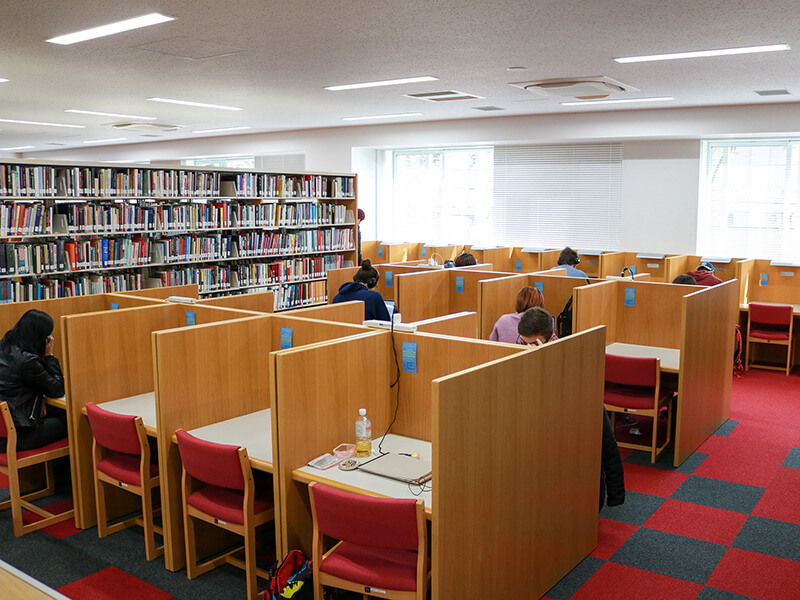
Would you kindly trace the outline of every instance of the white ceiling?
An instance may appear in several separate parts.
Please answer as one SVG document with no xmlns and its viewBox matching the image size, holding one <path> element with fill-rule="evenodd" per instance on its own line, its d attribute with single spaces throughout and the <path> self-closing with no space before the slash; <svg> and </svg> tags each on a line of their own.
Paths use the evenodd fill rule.
<svg viewBox="0 0 800 600">
<path fill-rule="evenodd" d="M 604 75 L 639 89 L 635 97 L 674 96 L 674 102 L 641 105 L 647 108 L 776 103 L 800 101 L 800 4 L 795 0 L 684 0 L 667 2 L 650 0 L 557 0 L 477 2 L 404 0 L 326 1 L 209 0 L 87 1 L 41 0 L 30 2 L 0 0 L 0 76 L 11 80 L 0 84 L 0 118 L 85 125 L 83 130 L 0 123 L 0 148 L 33 145 L 32 151 L 84 146 L 83 140 L 126 137 L 131 143 L 206 136 L 192 130 L 251 125 L 245 133 L 348 125 L 342 117 L 420 111 L 416 121 L 597 110 L 601 107 L 562 107 L 557 99 L 540 99 L 508 83 L 526 80 Z M 613 57 L 787 42 L 794 50 L 785 52 L 638 64 L 617 64 Z M 51 37 L 151 12 L 174 16 L 176 21 L 70 46 L 45 43 Z M 108 125 L 121 119 L 64 113 L 69 108 L 150 116 L 183 128 L 156 138 L 116 131 Z M 330 93 L 323 86 L 431 74 L 441 81 Z M 437 104 L 408 98 L 402 94 L 456 89 L 485 99 Z M 146 101 L 152 95 L 244 107 L 238 112 L 176 106 Z M 786 88 L 794 95 L 761 98 L 753 90 Z M 502 112 L 479 112 L 474 106 L 501 106 Z M 526 72 L 506 72 L 508 66 L 526 66 Z M 351 124 L 397 122 L 393 121 L 356 121 Z M 603 110 L 631 109 L 624 105 Z"/>
</svg>

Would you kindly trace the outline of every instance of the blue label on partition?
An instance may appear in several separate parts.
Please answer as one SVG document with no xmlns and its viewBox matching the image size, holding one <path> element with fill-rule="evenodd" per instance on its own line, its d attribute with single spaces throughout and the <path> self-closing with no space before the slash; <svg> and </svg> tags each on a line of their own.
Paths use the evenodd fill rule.
<svg viewBox="0 0 800 600">
<path fill-rule="evenodd" d="M 115 310 L 119 309 L 119 304 L 116 302 L 112 302 L 111 305 L 111 310 Z"/>
<path fill-rule="evenodd" d="M 537 289 L 541 294 L 545 293 L 543 291 L 543 282 L 537 281 L 539 282 L 534 282 L 534 288 Z"/>
<path fill-rule="evenodd" d="M 522 268 L 522 263 L 520 259 L 517 259 L 515 262 L 515 271 L 520 272 L 521 272 Z"/>
<path fill-rule="evenodd" d="M 280 345 L 281 349 L 285 349 L 292 348 L 293 331 L 291 328 L 283 327 L 281 328 Z"/>
<path fill-rule="evenodd" d="M 379 246 L 378 249 L 378 255 L 379 257 L 383 257 L 383 248 Z"/>
<path fill-rule="evenodd" d="M 186 326 L 194 326 L 196 323 L 196 317 L 194 312 L 190 311 L 186 311 Z"/>
<path fill-rule="evenodd" d="M 421 258 L 426 258 L 427 250 L 424 246 L 423 246 L 421 250 Z"/>
<path fill-rule="evenodd" d="M 402 363 L 404 372 L 413 373 L 417 373 L 417 344 L 410 342 L 403 342 L 402 351 Z"/>
<path fill-rule="evenodd" d="M 630 272 L 632 276 L 636 275 L 636 266 L 634 265 L 630 265 L 629 268 Z"/>
<path fill-rule="evenodd" d="M 457 275 L 455 284 L 456 286 L 456 292 L 459 293 L 464 293 L 464 277 L 462 276 L 458 276 Z"/>
<path fill-rule="evenodd" d="M 624 305 L 627 306 L 635 306 L 635 288 L 625 288 Z"/>
<path fill-rule="evenodd" d="M 392 271 L 385 271 L 385 284 L 388 288 L 393 286 L 393 275 Z"/>
<path fill-rule="evenodd" d="M 760 278 L 760 286 L 767 286 L 768 284 L 768 273 L 761 273 Z"/>
</svg>

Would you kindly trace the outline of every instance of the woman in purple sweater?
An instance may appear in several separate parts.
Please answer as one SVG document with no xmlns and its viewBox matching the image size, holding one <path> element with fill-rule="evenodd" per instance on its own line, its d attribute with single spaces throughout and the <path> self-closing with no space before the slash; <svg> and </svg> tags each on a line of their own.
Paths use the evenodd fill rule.
<svg viewBox="0 0 800 600">
<path fill-rule="evenodd" d="M 525 286 L 519 292 L 516 299 L 515 313 L 505 314 L 500 317 L 495 324 L 490 336 L 489 340 L 510 343 L 517 343 L 518 335 L 518 325 L 523 313 L 528 309 L 532 307 L 543 307 L 544 303 L 543 295 L 535 287 Z"/>
</svg>

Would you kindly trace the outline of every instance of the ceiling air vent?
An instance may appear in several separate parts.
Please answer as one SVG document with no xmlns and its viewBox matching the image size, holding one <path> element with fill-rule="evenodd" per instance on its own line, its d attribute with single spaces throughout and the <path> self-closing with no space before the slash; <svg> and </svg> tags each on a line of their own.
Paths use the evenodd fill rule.
<svg viewBox="0 0 800 600">
<path fill-rule="evenodd" d="M 565 79 L 555 79 L 510 83 L 509 85 L 523 89 L 540 97 L 562 97 L 584 99 L 604 98 L 612 94 L 618 94 L 631 91 L 640 91 L 636 88 L 604 76 L 591 76 Z"/>
<path fill-rule="evenodd" d="M 433 102 L 444 102 L 462 100 L 482 99 L 483 97 L 472 94 L 462 92 L 453 90 L 448 90 L 446 91 L 432 92 L 413 94 L 407 94 L 406 97 Z"/>
<path fill-rule="evenodd" d="M 791 95 L 789 91 L 785 89 L 773 89 L 769 90 L 755 90 L 755 93 L 761 96 L 772 96 Z"/>
<path fill-rule="evenodd" d="M 475 110 L 488 112 L 495 111 L 502 111 L 506 109 L 500 107 L 494 106 L 478 106 L 476 107 L 471 107 Z"/>
<path fill-rule="evenodd" d="M 111 124 L 111 127 L 119 130 L 136 132 L 153 133 L 161 133 L 175 131 L 181 128 L 181 126 L 172 124 L 163 123 L 141 122 L 123 122 Z"/>
</svg>

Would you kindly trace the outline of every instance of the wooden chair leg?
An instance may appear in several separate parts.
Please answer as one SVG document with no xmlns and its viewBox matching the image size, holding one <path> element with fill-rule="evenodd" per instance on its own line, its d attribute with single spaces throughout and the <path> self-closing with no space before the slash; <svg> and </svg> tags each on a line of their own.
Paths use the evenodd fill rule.
<svg viewBox="0 0 800 600">
<path fill-rule="evenodd" d="M 144 488 L 142 495 L 142 514 L 145 543 L 146 560 L 150 561 L 162 555 L 164 548 L 163 544 L 157 548 L 155 541 L 155 537 L 154 514 L 152 498 L 152 488 Z"/>
<path fill-rule="evenodd" d="M 244 532 L 244 559 L 246 576 L 247 596 L 248 600 L 258 600 L 258 591 L 256 567 L 256 543 L 255 528 L 251 526 L 246 528 Z"/>
<path fill-rule="evenodd" d="M 658 428 L 659 412 L 660 411 L 656 410 L 655 414 L 652 418 L 652 434 L 651 457 L 651 464 L 655 464 L 658 454 L 657 450 L 658 448 Z"/>
<path fill-rule="evenodd" d="M 95 477 L 94 485 L 97 516 L 97 524 L 98 538 L 103 538 L 109 535 L 107 510 L 105 492 L 105 483 Z"/>
<path fill-rule="evenodd" d="M 187 578 L 192 579 L 199 575 L 197 567 L 197 556 L 194 523 L 193 518 L 188 515 L 187 507 L 184 505 L 184 523 L 185 537 Z"/>
<path fill-rule="evenodd" d="M 22 515 L 22 507 L 20 499 L 20 484 L 18 471 L 11 471 L 8 476 L 10 497 L 12 516 L 13 530 L 15 537 L 20 537 L 24 534 Z"/>
</svg>

